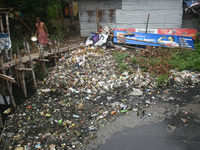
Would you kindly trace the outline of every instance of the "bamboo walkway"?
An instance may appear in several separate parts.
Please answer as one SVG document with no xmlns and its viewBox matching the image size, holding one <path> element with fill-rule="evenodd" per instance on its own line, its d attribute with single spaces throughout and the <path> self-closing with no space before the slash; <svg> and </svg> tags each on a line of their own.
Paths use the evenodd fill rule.
<svg viewBox="0 0 200 150">
<path fill-rule="evenodd" d="M 78 44 L 74 44 L 72 45 L 71 45 L 67 47 L 60 48 L 59 53 L 63 53 L 74 49 L 78 46 Z M 6 69 L 10 67 L 12 67 L 16 65 L 16 64 L 15 60 L 14 60 L 7 62 L 3 63 L 3 67 Z M 38 53 L 33 53 L 35 54 L 31 54 L 31 57 L 33 61 L 36 60 L 38 60 L 40 58 L 40 54 Z M 55 53 L 49 53 L 48 51 L 44 51 L 43 53 L 44 57 L 47 57 L 55 55 Z M 22 63 L 27 63 L 29 60 L 29 56 L 27 55 L 21 58 L 22 59 Z M 18 61 L 19 63 L 19 60 Z"/>
</svg>

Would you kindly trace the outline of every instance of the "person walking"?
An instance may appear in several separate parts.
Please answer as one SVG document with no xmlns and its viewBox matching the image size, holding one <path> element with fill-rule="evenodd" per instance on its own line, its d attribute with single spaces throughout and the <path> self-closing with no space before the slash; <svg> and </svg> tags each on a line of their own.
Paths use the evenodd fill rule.
<svg viewBox="0 0 200 150">
<path fill-rule="evenodd" d="M 48 36 L 48 31 L 46 26 L 45 23 L 41 22 L 40 18 L 38 17 L 37 16 L 36 21 L 38 23 L 35 24 L 36 28 L 36 32 L 35 35 L 36 37 L 38 33 L 38 39 L 39 43 L 40 43 L 45 46 L 47 45 L 49 49 L 49 53 L 50 51 L 51 53 L 50 46 L 47 40 Z"/>
</svg>

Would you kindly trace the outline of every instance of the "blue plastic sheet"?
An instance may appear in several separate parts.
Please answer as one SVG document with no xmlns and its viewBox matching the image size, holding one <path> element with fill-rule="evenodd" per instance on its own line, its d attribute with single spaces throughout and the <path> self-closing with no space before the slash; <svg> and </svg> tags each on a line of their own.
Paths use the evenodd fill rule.
<svg viewBox="0 0 200 150">
<path fill-rule="evenodd" d="M 4 33 L 0 33 L 0 39 L 6 42 L 6 44 L 4 48 L 5 49 L 10 49 L 11 47 L 11 41 L 9 35 L 8 35 Z"/>
</svg>

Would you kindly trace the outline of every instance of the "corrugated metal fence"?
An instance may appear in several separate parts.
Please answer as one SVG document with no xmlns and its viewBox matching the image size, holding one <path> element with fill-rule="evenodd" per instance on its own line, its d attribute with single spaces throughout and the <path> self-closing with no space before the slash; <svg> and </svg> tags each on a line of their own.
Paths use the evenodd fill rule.
<svg viewBox="0 0 200 150">
<path fill-rule="evenodd" d="M 104 25 L 109 26 L 112 28 L 146 28 L 147 17 L 150 13 L 149 28 L 182 28 L 182 0 L 88 0 L 79 0 L 79 12 L 81 36 L 89 36 L 91 31 L 97 31 L 96 18 L 96 13 L 95 8 L 97 5 L 99 12 L 99 20 L 100 24 L 104 26 Z"/>
</svg>

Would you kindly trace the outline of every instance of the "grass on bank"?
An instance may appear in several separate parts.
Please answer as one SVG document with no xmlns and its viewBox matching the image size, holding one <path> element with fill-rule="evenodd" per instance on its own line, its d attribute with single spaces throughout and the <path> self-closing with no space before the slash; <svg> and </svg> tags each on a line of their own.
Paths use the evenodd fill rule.
<svg viewBox="0 0 200 150">
<path fill-rule="evenodd" d="M 161 85 L 168 84 L 169 82 L 169 77 L 171 74 L 169 73 L 170 69 L 177 69 L 180 71 L 185 70 L 200 71 L 200 43 L 197 43 L 196 45 L 195 43 L 196 51 L 184 50 L 177 53 L 178 52 L 170 52 L 169 57 L 166 57 L 166 55 L 164 55 L 160 57 L 145 57 L 141 56 L 133 57 L 130 59 L 127 59 L 129 55 L 128 53 L 124 52 L 120 53 L 118 52 L 114 52 L 113 55 L 114 58 L 117 62 L 118 73 L 122 73 L 126 70 L 130 70 L 133 69 L 126 64 L 134 64 L 138 63 L 141 68 L 141 70 L 145 72 L 149 72 L 151 74 L 157 75 L 156 79 L 158 84 Z M 129 63 L 124 63 L 128 60 L 129 60 Z"/>
</svg>

